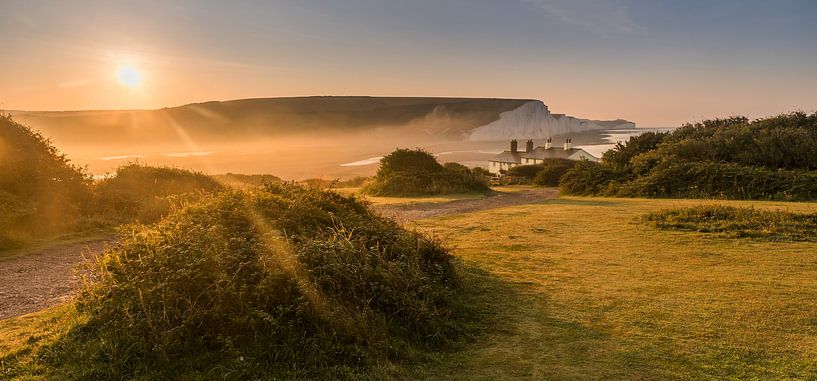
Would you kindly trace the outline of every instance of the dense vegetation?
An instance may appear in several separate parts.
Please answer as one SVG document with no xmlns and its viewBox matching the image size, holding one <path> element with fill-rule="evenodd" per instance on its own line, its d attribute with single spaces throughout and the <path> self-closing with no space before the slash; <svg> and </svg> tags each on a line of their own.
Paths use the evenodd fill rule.
<svg viewBox="0 0 817 381">
<path fill-rule="evenodd" d="M 817 113 L 807 114 L 798 112 L 751 121 L 741 116 L 684 125 L 671 133 L 648 133 L 635 137 L 605 153 L 600 163 L 582 162 L 566 173 L 560 184 L 565 194 L 646 197 L 806 200 L 817 199 Z"/>
<path fill-rule="evenodd" d="M 121 244 L 107 251 L 97 263 L 77 302 L 82 317 L 70 332 L 36 357 L 48 377 L 88 379 L 174 379 L 182 377 L 216 379 L 279 378 L 352 378 L 419 348 L 444 346 L 453 335 L 453 298 L 458 282 L 448 252 L 436 242 L 375 214 L 355 198 L 289 184 L 267 184 L 260 190 L 223 192 L 176 211 L 153 226 L 134 225 L 120 236 Z M 11 362 L 8 369 L 26 372 L 33 366 Z"/>
<path fill-rule="evenodd" d="M 92 212 L 97 216 L 117 223 L 128 222 L 153 222 L 168 214 L 174 201 L 193 201 L 208 193 L 219 191 L 224 188 L 216 180 L 204 174 L 182 169 L 166 167 L 153 167 L 134 163 L 119 167 L 114 176 L 103 180 L 94 186 L 94 201 L 92 205 Z"/>
<path fill-rule="evenodd" d="M 74 165 L 43 136 L 16 122 L 7 116 L 0 116 L 0 250 L 22 246 L 33 240 L 108 229 L 118 224 L 137 221 L 148 222 L 157 220 L 168 213 L 175 201 L 190 201 L 223 188 L 213 179 L 200 173 L 174 168 L 159 168 L 136 164 L 121 166 L 113 176 L 96 183 L 80 168 Z"/>
<path fill-rule="evenodd" d="M 374 196 L 413 196 L 479 192 L 485 192 L 489 191 L 487 183 L 481 173 L 476 173 L 464 166 L 454 163 L 448 163 L 444 166 L 439 163 L 433 155 L 428 152 L 421 150 L 398 149 L 381 159 L 380 167 L 375 177 L 363 187 L 363 192 Z"/>
<path fill-rule="evenodd" d="M 528 184 L 553 187 L 558 186 L 561 178 L 567 171 L 576 165 L 576 161 L 561 159 L 546 159 L 544 163 L 532 165 L 522 165 L 511 168 L 507 173 L 508 177 L 513 184 Z"/>
<path fill-rule="evenodd" d="M 43 136 L 14 121 L 8 116 L 0 115 L 0 249 L 17 246 L 33 237 L 57 234 L 78 228 L 83 211 L 91 196 L 89 188 L 90 178 L 83 170 L 73 165 Z"/>
<path fill-rule="evenodd" d="M 695 207 L 667 209 L 647 214 L 643 220 L 649 224 L 661 229 L 711 233 L 718 236 L 739 238 L 746 237 L 772 240 L 803 241 L 817 241 L 817 214 L 791 213 L 777 210 L 773 211 L 718 205 L 704 205 Z"/>
</svg>

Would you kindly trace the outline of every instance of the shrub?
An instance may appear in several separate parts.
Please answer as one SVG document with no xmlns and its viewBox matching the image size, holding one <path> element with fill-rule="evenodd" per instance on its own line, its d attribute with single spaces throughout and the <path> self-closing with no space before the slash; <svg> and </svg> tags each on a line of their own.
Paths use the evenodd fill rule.
<svg viewBox="0 0 817 381">
<path fill-rule="evenodd" d="M 139 377 L 147 379 L 190 378 L 324 378 L 353 377 L 357 371 L 401 355 L 411 346 L 443 345 L 454 332 L 448 326 L 454 311 L 450 300 L 458 283 L 447 252 L 436 242 L 371 212 L 366 205 L 352 198 L 290 184 L 266 184 L 263 189 L 244 192 L 230 191 L 210 196 L 198 204 L 185 207 L 152 226 L 133 226 L 122 234 L 120 245 L 107 251 L 96 265 L 92 280 L 86 283 L 77 303 L 87 319 L 48 352 L 47 360 L 78 378 L 117 379 Z"/>
<path fill-rule="evenodd" d="M 632 137 L 625 143 L 618 142 L 614 149 L 605 152 L 602 158 L 605 163 L 618 168 L 626 168 L 630 163 L 633 158 L 641 154 L 655 149 L 664 139 L 669 133 L 646 132 L 640 135 Z"/>
<path fill-rule="evenodd" d="M 90 179 L 81 169 L 75 166 L 42 135 L 12 120 L 10 116 L 0 114 L 0 213 L 0 249 L 18 245 L 32 238 L 64 233 L 76 228 L 81 222 L 84 207 L 90 196 L 88 186 Z"/>
<path fill-rule="evenodd" d="M 510 168 L 507 172 L 507 176 L 520 180 L 517 182 L 530 184 L 533 179 L 544 167 L 541 165 L 521 165 Z"/>
<path fill-rule="evenodd" d="M 584 161 L 579 161 L 570 169 L 565 172 L 560 178 L 560 191 L 565 194 L 582 195 L 608 195 L 612 192 L 615 192 L 616 180 L 620 175 L 611 168 L 596 162 Z"/>
<path fill-rule="evenodd" d="M 648 214 L 642 218 L 647 223 L 661 229 L 711 233 L 718 236 L 738 238 L 743 237 L 760 238 L 777 241 L 783 240 L 796 241 L 817 241 L 817 214 L 808 214 L 790 213 L 782 211 L 769 211 L 718 205 L 708 205 L 685 208 L 668 209 Z"/>
<path fill-rule="evenodd" d="M 438 163 L 434 156 L 423 150 L 398 149 L 383 158 L 379 169 L 375 177 L 363 187 L 363 192 L 374 196 L 411 196 L 479 192 L 486 192 L 490 190 L 482 174 L 473 174 L 467 167 L 450 165 L 446 168 Z"/>
<path fill-rule="evenodd" d="M 166 167 L 154 167 L 133 163 L 119 167 L 114 176 L 106 179 L 95 185 L 93 211 L 99 217 L 117 223 L 138 221 L 143 222 L 152 222 L 169 213 L 174 201 L 191 201 L 200 198 L 203 194 L 224 189 L 221 185 L 212 178 L 201 173 L 182 169 Z"/>
<path fill-rule="evenodd" d="M 554 187 L 559 186 L 561 178 L 567 171 L 576 165 L 576 161 L 566 160 L 554 160 L 547 160 L 542 166 L 541 170 L 536 174 L 532 180 L 533 185 Z"/>
<path fill-rule="evenodd" d="M 569 194 L 604 195 L 635 197 L 689 197 L 747 199 L 811 200 L 817 197 L 817 114 L 793 113 L 751 121 L 744 117 L 709 120 L 699 123 L 685 125 L 669 134 L 646 134 L 636 137 L 606 153 L 598 166 L 584 166 L 567 172 L 563 178 L 562 192 Z"/>
</svg>

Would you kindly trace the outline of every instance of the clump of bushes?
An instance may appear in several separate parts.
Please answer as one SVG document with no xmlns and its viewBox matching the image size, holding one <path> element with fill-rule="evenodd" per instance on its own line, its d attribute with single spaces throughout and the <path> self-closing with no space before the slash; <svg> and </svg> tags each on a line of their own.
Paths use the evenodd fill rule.
<svg viewBox="0 0 817 381">
<path fill-rule="evenodd" d="M 94 198 L 92 212 L 100 218 L 114 223 L 133 222 L 152 222 L 169 213 L 174 202 L 193 201 L 200 198 L 205 194 L 222 190 L 223 186 L 211 177 L 201 173 L 177 168 L 148 166 L 136 163 L 131 163 L 118 168 L 114 176 L 103 180 L 93 187 Z"/>
<path fill-rule="evenodd" d="M 55 377 L 64 372 L 80 379 L 273 378 L 350 378 L 409 352 L 415 346 L 443 346 L 452 335 L 453 298 L 458 282 L 449 253 L 435 241 L 371 212 L 366 204 L 349 197 L 287 183 L 265 185 L 259 190 L 222 192 L 174 212 L 153 226 L 134 225 L 122 234 L 120 244 L 106 252 L 97 263 L 78 300 L 79 311 L 87 317 L 43 356 L 55 369 Z"/>
<path fill-rule="evenodd" d="M 569 170 L 562 176 L 560 186 L 563 193 L 579 195 L 596 195 L 634 197 L 661 197 L 751 199 L 809 200 L 817 198 L 817 113 L 807 114 L 799 112 L 751 121 L 744 117 L 711 120 L 685 125 L 671 133 L 648 133 L 635 137 L 605 153 L 600 163 L 584 163 Z"/>
<path fill-rule="evenodd" d="M 759 238 L 777 241 L 817 241 L 817 213 L 807 214 L 794 213 L 779 211 L 758 210 L 752 208 L 717 205 L 704 205 L 693 207 L 668 209 L 648 214 L 643 217 L 644 221 L 651 225 L 661 229 L 711 233 L 718 236 L 734 238 Z"/>
<path fill-rule="evenodd" d="M 423 150 L 398 149 L 381 159 L 380 167 L 375 177 L 362 188 L 364 193 L 377 196 L 413 196 L 481 192 L 489 192 L 489 187 L 482 173 L 475 173 L 466 167 L 455 163 L 449 163 L 444 166 L 440 164 L 432 154 Z"/>
<path fill-rule="evenodd" d="M 510 183 L 515 184 L 531 184 L 533 179 L 544 167 L 540 165 L 520 165 L 511 168 L 505 173 L 508 178 Z"/>
<path fill-rule="evenodd" d="M 50 141 L 38 133 L 12 120 L 10 116 L 0 114 L 0 249 L 18 246 L 35 237 L 60 234 L 76 229 L 81 223 L 81 217 L 91 196 L 89 189 L 90 177 L 80 168 L 74 165 L 52 145 Z"/>
<path fill-rule="evenodd" d="M 514 167 L 507 171 L 507 175 L 512 184 L 526 184 L 551 187 L 558 186 L 561 178 L 569 169 L 576 165 L 576 161 L 561 159 L 546 159 L 543 163 L 532 165 L 522 165 Z"/>
</svg>

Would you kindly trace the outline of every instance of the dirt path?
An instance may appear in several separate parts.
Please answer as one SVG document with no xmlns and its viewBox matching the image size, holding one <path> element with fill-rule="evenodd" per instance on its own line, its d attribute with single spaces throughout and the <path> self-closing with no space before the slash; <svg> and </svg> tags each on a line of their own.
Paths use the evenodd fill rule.
<svg viewBox="0 0 817 381">
<path fill-rule="evenodd" d="M 0 320 L 40 310 L 60 303 L 71 297 L 79 280 L 75 270 L 76 266 L 83 261 L 83 254 L 87 259 L 90 253 L 101 252 L 111 240 L 98 238 L 93 240 L 76 243 L 66 243 L 39 249 L 31 249 L 29 253 L 5 259 L 0 259 Z"/>
<path fill-rule="evenodd" d="M 408 204 L 375 206 L 374 208 L 383 215 L 403 220 L 412 221 L 427 218 L 448 215 L 465 213 L 511 206 L 527 204 L 549 199 L 555 199 L 558 195 L 558 190 L 554 188 L 542 188 L 510 193 L 502 193 L 486 198 L 462 200 L 438 203 L 412 203 Z"/>
</svg>

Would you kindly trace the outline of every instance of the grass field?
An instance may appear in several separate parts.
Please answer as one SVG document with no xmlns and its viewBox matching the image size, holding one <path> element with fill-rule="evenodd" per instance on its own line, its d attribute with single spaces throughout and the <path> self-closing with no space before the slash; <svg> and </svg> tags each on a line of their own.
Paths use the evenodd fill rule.
<svg viewBox="0 0 817 381">
<path fill-rule="evenodd" d="M 721 239 L 697 233 L 659 231 L 636 223 L 638 217 L 650 211 L 715 201 L 579 198 L 563 198 L 542 203 L 421 221 L 419 225 L 450 243 L 463 263 L 471 288 L 479 291 L 472 300 L 477 310 L 483 310 L 488 333 L 456 352 L 439 356 L 427 365 L 412 370 L 411 377 L 458 379 L 814 379 L 817 375 L 817 243 L 775 243 L 749 239 Z M 727 204 L 805 212 L 817 212 L 817 204 L 748 202 L 723 202 Z"/>
<path fill-rule="evenodd" d="M 419 221 L 416 226 L 438 236 L 456 251 L 468 293 L 466 302 L 471 306 L 473 335 L 455 350 L 424 356 L 426 361 L 401 367 L 404 378 L 471 380 L 542 379 L 817 379 L 817 244 L 806 242 L 772 242 L 755 239 L 723 238 L 702 233 L 659 230 L 642 224 L 639 218 L 649 211 L 714 203 L 809 213 L 817 212 L 817 203 L 793 203 L 585 198 L 564 197 L 546 202 Z M 0 322 L 0 357 L 53 340 L 55 326 L 70 317 L 61 308 Z"/>
</svg>

